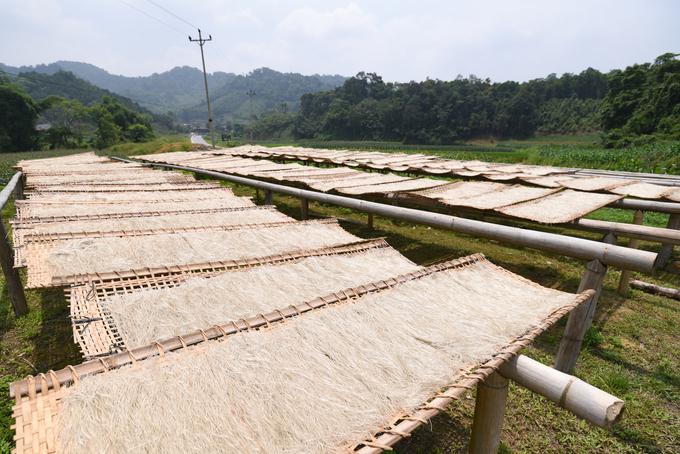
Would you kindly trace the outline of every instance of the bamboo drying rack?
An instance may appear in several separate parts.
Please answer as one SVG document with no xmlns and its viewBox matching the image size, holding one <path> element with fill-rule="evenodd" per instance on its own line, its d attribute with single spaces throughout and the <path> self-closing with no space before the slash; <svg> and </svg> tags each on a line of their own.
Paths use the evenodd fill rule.
<svg viewBox="0 0 680 454">
<path fill-rule="evenodd" d="M 388 291 L 401 283 L 422 278 L 433 273 L 467 267 L 482 263 L 530 285 L 540 287 L 536 284 L 507 271 L 488 262 L 481 253 L 431 267 L 406 275 L 331 294 L 325 297 L 265 314 L 232 322 L 143 347 L 86 362 L 80 365 L 28 378 L 10 385 L 10 397 L 17 398 L 12 413 L 17 422 L 13 427 L 16 431 L 17 453 L 35 452 L 55 453 L 56 429 L 56 418 L 61 406 L 61 398 L 69 386 L 77 386 L 78 381 L 86 375 L 103 373 L 131 364 L 137 364 L 150 357 L 158 355 L 165 356 L 166 352 L 181 350 L 186 354 L 200 354 L 201 350 L 190 347 L 225 338 L 243 331 L 266 330 L 288 319 L 302 316 L 306 313 L 328 307 L 351 303 L 361 296 L 378 291 Z M 575 296 L 571 302 L 556 310 L 525 333 L 510 341 L 506 346 L 491 354 L 492 358 L 480 364 L 471 365 L 453 377 L 449 385 L 426 399 L 422 405 L 407 412 L 394 415 L 390 426 L 376 431 L 371 438 L 343 447 L 345 452 L 378 453 L 390 447 L 446 408 L 450 404 L 487 377 L 534 340 L 539 335 L 576 307 L 593 296 L 594 291 L 590 290 Z"/>
<path fill-rule="evenodd" d="M 152 212 L 107 214 L 99 215 L 63 216 L 48 218 L 38 218 L 14 219 L 10 220 L 13 231 L 15 267 L 23 267 L 26 263 L 25 250 L 26 240 L 26 236 L 35 235 L 34 227 L 41 226 L 69 224 L 85 221 L 95 221 L 117 219 L 144 218 L 150 217 L 195 214 L 243 213 L 250 213 L 260 211 L 266 211 L 274 213 L 280 213 L 272 206 L 253 206 L 251 207 L 221 208 L 207 209 L 192 209 L 184 211 Z M 282 213 L 281 218 L 286 217 Z"/>
<path fill-rule="evenodd" d="M 53 275 L 47 260 L 50 253 L 68 241 L 89 238 L 131 238 L 157 235 L 189 233 L 193 232 L 251 230 L 266 228 L 273 228 L 292 225 L 326 224 L 337 229 L 342 230 L 335 218 L 309 221 L 298 221 L 292 220 L 272 223 L 228 226 L 218 226 L 190 227 L 178 229 L 167 229 L 107 232 L 90 232 L 28 235 L 24 236 L 25 244 L 25 264 L 14 264 L 18 267 L 26 266 L 27 270 L 27 289 L 61 287 L 62 283 L 68 281 L 70 275 L 60 276 Z"/>
<path fill-rule="evenodd" d="M 374 239 L 337 247 L 307 250 L 252 259 L 184 265 L 180 267 L 168 267 L 156 269 L 135 270 L 127 273 L 106 273 L 94 275 L 82 275 L 72 276 L 73 284 L 65 290 L 69 301 L 75 342 L 78 343 L 84 356 L 88 359 L 105 356 L 125 350 L 127 346 L 119 334 L 115 320 L 101 303 L 108 298 L 142 289 L 159 289 L 175 287 L 184 284 L 187 279 L 195 277 L 207 278 L 238 271 L 244 271 L 263 266 L 276 266 L 296 262 L 309 257 L 362 254 L 371 249 L 392 249 L 384 239 Z"/>
</svg>

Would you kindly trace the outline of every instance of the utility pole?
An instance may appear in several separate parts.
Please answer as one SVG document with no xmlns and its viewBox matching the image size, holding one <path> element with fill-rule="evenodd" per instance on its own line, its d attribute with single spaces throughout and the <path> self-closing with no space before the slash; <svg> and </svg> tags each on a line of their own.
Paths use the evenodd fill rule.
<svg viewBox="0 0 680 454">
<path fill-rule="evenodd" d="M 250 140 L 252 143 L 253 138 L 252 117 L 252 97 L 257 94 L 255 93 L 251 89 L 245 94 L 249 95 L 250 99 Z"/>
<path fill-rule="evenodd" d="M 202 39 L 201 32 L 198 28 L 199 35 L 199 39 L 193 40 L 189 35 L 189 40 L 192 42 L 198 42 L 200 46 L 203 66 L 204 78 L 205 83 L 207 104 L 209 117 L 209 122 L 211 137 L 212 144 L 212 148 L 215 149 L 215 145 L 213 129 L 213 122 L 211 114 L 210 103 L 209 98 L 207 78 L 205 66 L 203 47 L 204 43 L 212 40 L 211 34 L 208 39 Z"/>
</svg>

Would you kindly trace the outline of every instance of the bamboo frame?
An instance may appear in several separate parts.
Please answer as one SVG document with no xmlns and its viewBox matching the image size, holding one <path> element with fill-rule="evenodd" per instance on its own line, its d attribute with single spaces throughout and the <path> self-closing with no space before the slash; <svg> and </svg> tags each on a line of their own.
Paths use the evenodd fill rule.
<svg viewBox="0 0 680 454">
<path fill-rule="evenodd" d="M 241 320 L 144 347 L 91 361 L 59 371 L 13 383 L 10 387 L 10 396 L 17 398 L 17 404 L 13 407 L 17 433 L 17 447 L 26 450 L 38 445 L 47 452 L 51 452 L 49 436 L 56 437 L 54 416 L 59 410 L 60 401 L 65 385 L 78 382 L 84 375 L 107 372 L 112 369 L 139 362 L 149 357 L 221 339 L 245 330 L 269 329 L 289 318 L 303 316 L 307 312 L 350 303 L 356 298 L 371 292 L 388 291 L 399 283 L 421 278 L 432 273 L 470 266 L 480 262 L 497 269 L 495 265 L 489 264 L 480 253 L 478 254 L 419 271 L 407 276 L 402 276 L 336 293 L 291 307 L 245 320 Z M 377 432 L 369 439 L 348 448 L 364 454 L 381 452 L 412 432 L 417 427 L 446 408 L 454 400 L 458 399 L 478 382 L 483 380 L 571 310 L 592 296 L 593 291 L 574 296 L 573 301 L 558 309 L 496 353 L 492 359 L 481 364 L 473 365 L 452 378 L 450 386 L 429 397 L 422 406 L 401 414 L 394 415 L 392 425 Z M 503 273 L 516 277 L 512 273 L 499 269 Z"/>
<path fill-rule="evenodd" d="M 70 224 L 72 226 L 83 221 L 104 221 L 113 219 L 150 218 L 161 216 L 169 216 L 193 214 L 206 214 L 243 213 L 247 216 L 248 213 L 263 211 L 280 213 L 271 206 L 253 206 L 251 207 L 221 208 L 203 209 L 194 209 L 183 211 L 128 213 L 96 215 L 68 216 L 45 218 L 14 219 L 11 223 L 13 229 L 14 249 L 14 267 L 18 268 L 26 265 L 26 237 L 32 235 L 36 235 L 35 226 L 54 226 Z M 242 224 L 252 224 L 252 222 L 245 222 L 248 220 L 244 218 Z M 281 214 L 281 218 L 287 218 L 285 215 Z M 198 222 L 194 225 L 198 226 Z"/>
<path fill-rule="evenodd" d="M 531 231 L 423 211 L 393 206 L 294 188 L 217 172 L 168 164 L 154 164 L 158 166 L 190 171 L 214 178 L 233 182 L 309 200 L 332 204 L 364 212 L 407 221 L 517 245 L 587 260 L 597 259 L 618 268 L 651 273 L 656 254 L 614 246 L 606 246 L 592 241 L 535 231 Z"/>
<path fill-rule="evenodd" d="M 228 226 L 210 226 L 175 229 L 140 230 L 136 231 L 90 232 L 55 234 L 40 234 L 28 235 L 24 238 L 26 242 L 25 263 L 27 270 L 27 289 L 61 287 L 74 275 L 53 275 L 47 261 L 48 255 L 66 242 L 76 239 L 93 238 L 119 238 L 124 239 L 145 237 L 157 235 L 197 232 L 218 232 L 244 230 L 252 230 L 274 228 L 286 226 L 313 225 L 326 225 L 344 232 L 335 219 L 322 219 L 324 220 L 301 221 L 290 220 L 272 223 Z M 114 272 L 127 270 L 110 270 Z M 172 264 L 182 266 L 186 264 Z"/>
<path fill-rule="evenodd" d="M 79 275 L 73 277 L 73 284 L 65 290 L 70 307 L 75 342 L 79 345 L 85 358 L 89 359 L 105 356 L 125 350 L 126 346 L 110 313 L 101 305 L 101 301 L 112 296 L 129 293 L 139 289 L 160 289 L 180 286 L 190 278 L 197 277 L 212 277 L 231 272 L 246 272 L 251 269 L 263 266 L 277 266 L 301 260 L 308 257 L 361 254 L 372 249 L 391 248 L 384 239 L 376 239 L 337 247 L 298 251 L 289 253 L 245 260 L 187 265 L 173 269 L 169 268 L 149 271 L 145 270 L 130 273 L 123 279 L 118 272 L 107 275 Z"/>
</svg>

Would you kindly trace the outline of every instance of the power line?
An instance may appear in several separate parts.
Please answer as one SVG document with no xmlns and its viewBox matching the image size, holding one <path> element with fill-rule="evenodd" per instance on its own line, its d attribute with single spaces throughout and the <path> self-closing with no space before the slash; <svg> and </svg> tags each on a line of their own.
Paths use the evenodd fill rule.
<svg viewBox="0 0 680 454">
<path fill-rule="evenodd" d="M 218 51 L 218 55 L 226 62 L 228 67 L 231 69 L 234 74 L 236 74 L 236 71 L 230 63 L 231 62 L 227 59 L 226 55 L 221 49 L 217 43 L 218 42 L 213 42 L 214 45 Z"/>
<path fill-rule="evenodd" d="M 186 35 L 186 33 L 172 26 L 141 10 L 127 3 L 122 0 L 117 0 L 120 2 L 141 13 L 170 28 L 184 35 Z"/>
<path fill-rule="evenodd" d="M 50 81 L 40 79 L 13 73 L 5 72 L 6 74 L 21 78 L 28 79 L 40 82 L 59 86 L 72 89 L 79 91 L 88 92 L 99 94 L 104 94 L 100 91 L 85 89 L 73 86 Z M 112 92 L 108 92 L 119 98 L 126 99 L 133 102 L 153 105 L 177 110 L 181 110 L 176 107 L 144 101 L 135 100 L 131 98 L 127 97 Z"/>
<path fill-rule="evenodd" d="M 200 28 L 194 25 L 193 25 L 182 18 L 176 15 L 165 8 L 159 5 L 153 1 L 151 0 L 146 0 L 150 3 L 154 5 L 180 20 L 189 25 L 193 28 L 197 29 Z"/>
</svg>

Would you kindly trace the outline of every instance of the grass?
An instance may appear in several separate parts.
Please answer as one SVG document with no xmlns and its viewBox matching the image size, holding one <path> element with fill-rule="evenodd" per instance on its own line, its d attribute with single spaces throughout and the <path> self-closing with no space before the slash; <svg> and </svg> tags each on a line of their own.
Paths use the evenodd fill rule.
<svg viewBox="0 0 680 454">
<path fill-rule="evenodd" d="M 501 453 L 532 453 L 555 452 L 580 453 L 680 453 L 680 302 L 631 289 L 625 298 L 616 294 L 620 272 L 612 268 L 608 273 L 592 329 L 588 334 L 575 371 L 576 376 L 625 400 L 627 408 L 622 421 L 614 430 L 606 431 L 591 426 L 543 398 L 511 383 L 500 449 Z M 3 279 L 0 275 L 0 453 L 8 453 L 13 447 L 11 425 L 11 402 L 8 397 L 8 384 L 24 376 L 79 363 L 82 359 L 73 341 L 68 309 L 63 292 L 56 290 L 26 292 L 31 314 L 23 319 L 14 318 Z M 426 265 L 482 251 L 493 262 L 544 286 L 571 292 L 576 292 L 585 265 L 582 261 L 388 219 L 375 216 L 375 229 L 351 224 L 342 224 L 349 231 L 363 238 L 385 237 L 390 244 L 416 263 Z M 467 452 L 474 408 L 474 391 L 394 447 L 398 454 Z M 549 366 L 554 359 L 565 325 L 563 320 L 538 338 L 525 354 Z M 366 215 L 346 209 L 311 202 L 309 208 L 312 213 L 366 221 Z M 589 218 L 632 223 L 633 212 L 604 208 L 590 214 Z M 659 271 L 653 276 L 636 276 L 657 285 L 680 288 L 680 276 Z M 297 199 L 275 195 L 274 201 L 280 211 L 299 219 L 300 203 Z M 540 230 L 598 240 L 597 235 L 542 226 Z M 645 225 L 665 227 L 667 216 L 648 213 L 645 217 Z M 22 154 L 17 156 L 0 155 L 0 168 L 10 167 L 16 160 L 36 157 Z M 233 185 L 236 195 L 255 197 L 255 189 Z M 5 222 L 14 214 L 11 200 L 1 213 Z M 114 153 L 140 153 L 136 144 L 120 148 Z M 658 245 L 642 241 L 640 249 L 658 250 Z M 522 226 L 520 222 L 502 221 L 507 225 Z M 144 152 L 153 152 L 154 145 L 148 145 Z M 53 152 L 67 154 L 82 150 Z"/>
</svg>

